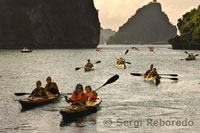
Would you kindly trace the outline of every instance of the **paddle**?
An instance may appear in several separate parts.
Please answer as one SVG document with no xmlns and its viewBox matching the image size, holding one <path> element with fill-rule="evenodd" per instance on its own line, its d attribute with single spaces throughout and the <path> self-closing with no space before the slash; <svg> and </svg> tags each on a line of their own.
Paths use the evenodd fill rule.
<svg viewBox="0 0 200 133">
<path fill-rule="evenodd" d="M 75 70 L 78 70 L 82 68 L 83 67 L 79 67 L 75 68 Z M 98 64 L 102 62 L 100 61 L 98 61 L 93 64 Z"/>
<path fill-rule="evenodd" d="M 190 54 L 186 51 L 185 52 L 186 54 Z"/>
<path fill-rule="evenodd" d="M 143 76 L 145 74 L 137 73 L 131 73 L 131 75 L 136 76 Z M 173 76 L 179 76 L 176 74 L 158 74 L 160 75 Z"/>
<path fill-rule="evenodd" d="M 173 78 L 161 77 L 161 78 L 173 80 L 178 80 L 178 78 Z"/>
<path fill-rule="evenodd" d="M 199 56 L 199 54 L 194 55 L 197 56 Z"/>
<path fill-rule="evenodd" d="M 62 94 L 61 95 L 65 97 L 66 97 L 72 101 L 78 103 L 78 104 L 83 106 L 87 108 L 87 109 L 93 113 L 96 113 L 97 112 L 97 108 L 96 108 L 92 106 L 90 106 L 83 104 L 80 102 L 76 100 L 74 100 Z"/>
<path fill-rule="evenodd" d="M 32 93 L 13 93 L 17 96 L 21 96 L 30 94 L 29 95 Z M 71 95 L 73 93 L 61 93 L 64 94 Z"/>
<path fill-rule="evenodd" d="M 130 51 L 128 49 L 127 49 L 124 55 L 124 56 Z"/>
<path fill-rule="evenodd" d="M 119 75 L 115 74 L 117 75 L 112 76 L 111 78 L 106 81 L 106 83 L 105 83 L 101 86 L 94 90 L 95 91 L 96 91 L 105 86 L 108 84 L 110 84 L 114 82 L 119 79 Z"/>
<path fill-rule="evenodd" d="M 124 63 L 131 64 L 130 62 L 126 62 Z"/>
</svg>

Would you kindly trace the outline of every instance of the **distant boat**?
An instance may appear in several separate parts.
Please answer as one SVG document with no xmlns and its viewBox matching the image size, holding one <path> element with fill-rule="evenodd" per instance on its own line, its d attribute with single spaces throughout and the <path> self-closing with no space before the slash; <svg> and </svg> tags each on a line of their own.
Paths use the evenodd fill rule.
<svg viewBox="0 0 200 133">
<path fill-rule="evenodd" d="M 29 53 L 33 51 L 30 49 L 28 49 L 24 47 L 21 51 L 23 53 Z"/>
</svg>

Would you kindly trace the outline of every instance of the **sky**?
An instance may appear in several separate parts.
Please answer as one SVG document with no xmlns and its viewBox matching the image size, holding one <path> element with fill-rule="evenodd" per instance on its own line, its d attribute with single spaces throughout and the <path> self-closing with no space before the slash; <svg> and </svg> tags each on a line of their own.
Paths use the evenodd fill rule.
<svg viewBox="0 0 200 133">
<path fill-rule="evenodd" d="M 101 25 L 104 29 L 105 29 L 109 28 L 114 30 L 117 31 L 119 27 L 126 23 L 129 18 L 134 15 L 137 9 L 142 7 L 152 1 L 154 0 L 94 0 L 95 7 L 99 10 L 99 17 Z M 168 16 L 171 23 L 175 25 L 177 25 L 177 20 L 182 17 L 182 15 L 194 8 L 197 8 L 200 4 L 200 0 L 157 0 L 157 2 L 161 3 L 162 9 Z"/>
</svg>

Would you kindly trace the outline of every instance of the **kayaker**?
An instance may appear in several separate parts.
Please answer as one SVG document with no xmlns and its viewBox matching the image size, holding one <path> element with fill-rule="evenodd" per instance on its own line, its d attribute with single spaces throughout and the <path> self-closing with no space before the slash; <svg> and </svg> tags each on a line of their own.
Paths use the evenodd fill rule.
<svg viewBox="0 0 200 133">
<path fill-rule="evenodd" d="M 53 93 L 54 94 L 60 94 L 60 92 L 56 83 L 54 81 L 53 83 L 51 77 L 47 77 L 46 82 L 47 80 L 47 85 L 46 83 L 45 89 L 49 92 Z"/>
<path fill-rule="evenodd" d="M 86 96 L 86 100 L 91 101 L 95 101 L 96 100 L 98 95 L 97 94 L 94 90 L 93 92 L 91 86 L 86 86 L 85 89 L 85 93 L 87 97 Z"/>
<path fill-rule="evenodd" d="M 158 79 L 160 79 L 161 78 L 157 72 L 156 68 L 153 68 L 151 72 L 148 74 L 147 78 L 156 77 Z"/>
<path fill-rule="evenodd" d="M 83 91 L 83 86 L 81 84 L 77 84 L 75 90 L 76 91 L 73 91 L 71 99 L 69 99 L 66 95 L 65 98 L 68 103 L 72 103 L 72 105 L 76 105 L 79 103 L 75 102 L 76 101 L 78 101 L 83 104 L 86 104 L 86 96 L 84 92 Z M 72 98 L 73 100 L 71 100 Z M 74 99 L 75 101 L 73 101 Z"/>
<path fill-rule="evenodd" d="M 92 69 L 94 67 L 92 63 L 91 64 L 90 59 L 86 60 L 88 61 L 86 65 L 85 64 L 85 68 Z"/>
<path fill-rule="evenodd" d="M 124 60 L 121 56 L 118 60 L 117 58 L 117 64 L 125 64 L 125 58 Z"/>
<path fill-rule="evenodd" d="M 41 81 L 37 81 L 36 84 L 36 88 L 34 89 L 29 97 L 34 97 L 32 96 L 39 97 L 43 97 L 46 98 L 44 97 L 48 98 L 47 92 L 45 88 L 41 87 L 42 84 Z"/>
<path fill-rule="evenodd" d="M 144 78 L 146 78 L 153 69 L 154 65 L 153 67 L 153 64 L 150 64 L 150 69 L 146 71 L 145 75 L 144 73 Z"/>
<path fill-rule="evenodd" d="M 195 59 L 195 55 L 194 57 L 193 53 L 189 53 L 188 55 L 188 59 Z"/>
</svg>

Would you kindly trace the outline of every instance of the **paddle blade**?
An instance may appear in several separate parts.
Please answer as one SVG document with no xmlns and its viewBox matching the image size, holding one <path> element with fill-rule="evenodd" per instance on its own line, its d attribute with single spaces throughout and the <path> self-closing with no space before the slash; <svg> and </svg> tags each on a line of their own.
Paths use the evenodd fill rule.
<svg viewBox="0 0 200 133">
<path fill-rule="evenodd" d="M 190 54 L 186 51 L 185 52 L 186 54 Z"/>
<path fill-rule="evenodd" d="M 124 55 L 125 55 L 130 51 L 128 49 L 127 49 Z"/>
<path fill-rule="evenodd" d="M 77 70 L 81 69 L 81 67 L 77 67 L 77 68 L 74 69 Z"/>
<path fill-rule="evenodd" d="M 178 80 L 178 78 L 170 78 L 168 79 L 174 80 Z"/>
<path fill-rule="evenodd" d="M 131 75 L 136 76 L 143 76 L 143 74 L 137 73 L 131 73 Z"/>
<path fill-rule="evenodd" d="M 21 96 L 26 95 L 31 93 L 13 93 L 17 96 Z"/>
<path fill-rule="evenodd" d="M 176 74 L 160 74 L 158 75 L 162 75 L 173 76 L 179 76 Z"/>
<path fill-rule="evenodd" d="M 199 56 L 199 54 L 194 55 L 197 56 Z"/>
<path fill-rule="evenodd" d="M 124 63 L 124 69 L 126 69 L 126 65 Z"/>
<path fill-rule="evenodd" d="M 110 84 L 114 82 L 119 79 L 119 75 L 115 74 L 117 75 L 115 75 L 108 80 L 107 81 L 105 84 L 102 85 L 104 86 L 108 84 Z"/>
<path fill-rule="evenodd" d="M 132 64 L 130 62 L 126 62 L 128 64 Z"/>
<path fill-rule="evenodd" d="M 101 61 L 97 61 L 95 64 L 101 63 Z"/>
</svg>

